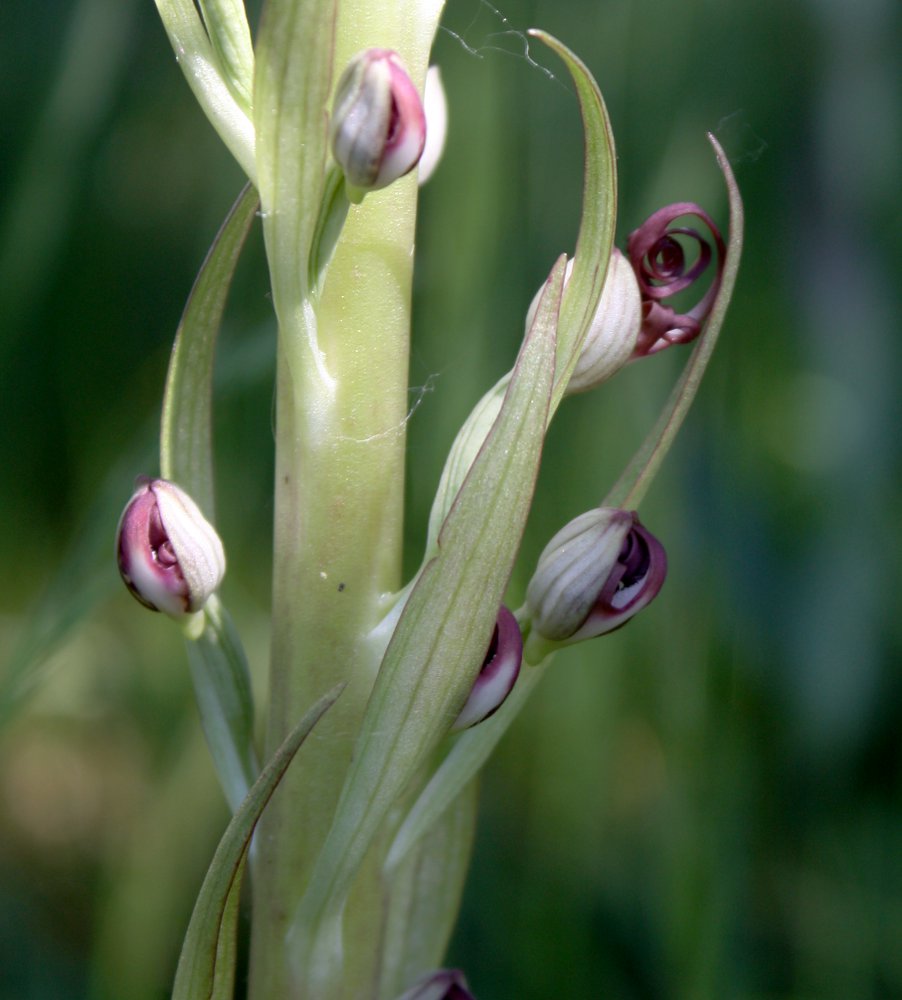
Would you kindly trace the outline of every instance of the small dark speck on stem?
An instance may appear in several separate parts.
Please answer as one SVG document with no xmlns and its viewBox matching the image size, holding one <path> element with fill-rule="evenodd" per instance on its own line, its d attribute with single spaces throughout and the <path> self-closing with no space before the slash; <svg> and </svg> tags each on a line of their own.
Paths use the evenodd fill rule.
<svg viewBox="0 0 902 1000">
<path fill-rule="evenodd" d="M 338 592 L 343 592 L 345 588 L 345 584 L 346 583 L 342 582 L 338 584 Z"/>
</svg>

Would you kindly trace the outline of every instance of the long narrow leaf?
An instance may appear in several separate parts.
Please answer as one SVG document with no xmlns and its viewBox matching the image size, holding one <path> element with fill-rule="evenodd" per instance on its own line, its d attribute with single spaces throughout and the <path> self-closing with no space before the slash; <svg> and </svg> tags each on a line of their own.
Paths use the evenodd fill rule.
<svg viewBox="0 0 902 1000">
<path fill-rule="evenodd" d="M 184 487 L 209 518 L 213 518 L 214 496 L 212 453 L 212 403 L 215 350 L 223 312 L 237 262 L 256 212 L 259 199 L 251 186 L 247 185 L 228 214 L 201 268 L 183 314 L 172 351 L 164 395 L 161 430 L 160 461 L 162 475 Z M 231 808 L 235 810 L 246 794 L 259 769 L 253 745 L 254 710 L 248 666 L 240 640 L 225 609 L 214 596 L 204 610 L 204 627 L 200 635 L 188 640 L 189 663 L 202 724 L 221 785 Z"/>
<path fill-rule="evenodd" d="M 228 613 L 214 594 L 204 608 L 204 629 L 198 638 L 186 641 L 189 664 L 203 730 L 226 799 L 233 812 L 240 805 L 260 771 L 253 743 L 254 712 L 248 665 L 240 640 Z"/>
<path fill-rule="evenodd" d="M 236 201 L 216 237 L 196 279 L 178 328 L 170 361 L 163 404 L 161 431 L 161 474 L 184 488 L 210 519 L 214 514 L 212 455 L 212 402 L 214 355 L 223 312 L 237 262 L 256 212 L 258 199 L 255 191 L 248 184 Z"/>
<path fill-rule="evenodd" d="M 255 115 L 259 190 L 263 209 L 265 234 L 276 310 L 283 329 L 292 331 L 309 290 L 307 280 L 311 247 L 321 206 L 327 156 L 327 111 L 330 100 L 336 0 L 303 3 L 298 0 L 268 0 L 263 9 L 257 46 L 255 92 Z"/>
<path fill-rule="evenodd" d="M 224 997 L 233 972 L 221 966 L 219 959 L 234 962 L 234 951 L 225 938 L 234 936 L 240 878 L 255 825 L 296 752 L 319 720 L 341 694 L 340 685 L 318 701 L 289 735 L 266 766 L 226 829 L 201 887 L 187 931 L 178 966 L 172 996 L 173 1000 L 203 1000 Z"/>
<path fill-rule="evenodd" d="M 565 288 L 558 328 L 555 385 L 548 415 L 550 421 L 563 395 L 590 323 L 597 309 L 613 243 L 617 203 L 615 158 L 612 132 L 605 105 L 595 80 L 585 66 L 567 47 L 551 36 L 534 30 L 533 35 L 553 50 L 564 60 L 576 86 L 585 137 L 585 162 L 582 212 L 572 275 Z M 498 412 L 510 375 L 505 375 L 479 402 L 457 435 L 446 462 L 430 515 L 425 561 L 432 557 L 438 531 L 469 468 L 480 448 Z"/>
<path fill-rule="evenodd" d="M 221 71 L 217 55 L 208 37 L 193 0 L 155 0 L 162 21 L 180 66 L 201 108 L 251 182 L 255 183 L 256 174 L 254 126 L 245 108 L 238 103 Z"/>
<path fill-rule="evenodd" d="M 560 41 L 543 31 L 533 30 L 529 33 L 550 48 L 564 61 L 576 87 L 585 138 L 584 186 L 580 227 L 574 257 L 574 267 L 563 296 L 558 333 L 557 368 L 550 412 L 552 416 L 564 393 L 601 295 L 614 238 L 617 204 L 616 167 L 613 135 L 605 104 L 596 82 L 583 62 Z"/>
<path fill-rule="evenodd" d="M 254 53 L 243 0 L 200 0 L 199 4 L 210 40 L 217 55 L 221 73 L 233 94 L 245 110 L 249 112 L 252 106 L 254 69 Z"/>
</svg>

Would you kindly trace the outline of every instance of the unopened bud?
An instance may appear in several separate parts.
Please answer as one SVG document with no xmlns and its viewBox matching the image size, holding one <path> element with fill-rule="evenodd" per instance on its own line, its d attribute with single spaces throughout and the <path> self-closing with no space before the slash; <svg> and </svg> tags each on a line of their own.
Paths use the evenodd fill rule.
<svg viewBox="0 0 902 1000">
<path fill-rule="evenodd" d="M 575 518 L 553 537 L 540 556 L 537 568 L 527 592 L 527 604 L 533 617 L 533 629 L 547 640 L 571 643 L 610 632 L 626 622 L 657 595 L 666 577 L 666 553 L 660 542 L 641 525 L 635 512 L 601 507 Z"/>
<path fill-rule="evenodd" d="M 225 572 L 225 557 L 222 544 L 215 530 L 191 498 L 180 488 L 167 480 L 139 477 L 137 489 L 123 512 L 117 531 L 117 554 L 120 573 L 128 588 L 139 601 L 151 610 L 163 612 L 175 618 L 181 618 L 200 610 L 219 585 Z"/>
<path fill-rule="evenodd" d="M 509 695 L 519 674 L 522 658 L 523 646 L 521 632 L 515 617 L 503 604 L 500 609 L 489 647 L 485 655 L 483 665 L 466 702 L 451 730 L 457 731 L 467 728 L 485 720 L 497 710 Z"/>
<path fill-rule="evenodd" d="M 600 300 L 567 387 L 567 394 L 587 391 L 598 386 L 615 374 L 633 356 L 642 321 L 642 306 L 639 285 L 632 267 L 624 255 L 614 247 L 611 254 Z M 540 293 L 536 294 L 527 314 L 526 327 L 530 327 L 536 310 Z M 569 259 L 565 273 L 565 284 L 570 278 L 574 261 Z"/>
<path fill-rule="evenodd" d="M 428 67 L 425 81 L 423 102 L 426 122 L 426 139 L 418 170 L 418 182 L 420 186 L 427 182 L 436 168 L 442 156 L 446 140 L 448 124 L 448 111 L 447 100 L 438 65 Z"/>
<path fill-rule="evenodd" d="M 460 970 L 440 970 L 423 978 L 401 996 L 398 1000 L 475 1000 L 470 990 L 466 979 Z"/>
<path fill-rule="evenodd" d="M 339 80 L 334 101 L 331 128 L 331 144 L 334 157 L 344 171 L 348 184 L 363 191 L 372 191 L 386 186 L 410 171 L 417 163 L 423 151 L 426 133 L 426 121 L 421 99 L 397 54 L 391 50 L 372 48 L 359 53 L 350 63 Z"/>
</svg>

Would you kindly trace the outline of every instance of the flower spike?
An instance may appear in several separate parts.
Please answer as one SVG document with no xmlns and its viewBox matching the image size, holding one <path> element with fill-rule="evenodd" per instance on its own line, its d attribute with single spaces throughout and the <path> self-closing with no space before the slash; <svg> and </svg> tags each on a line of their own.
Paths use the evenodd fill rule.
<svg viewBox="0 0 902 1000">
<path fill-rule="evenodd" d="M 464 706 L 452 727 L 452 731 L 458 731 L 473 726 L 494 714 L 510 693 L 519 674 L 522 658 L 523 645 L 520 629 L 515 616 L 502 604 L 482 667 Z"/>
<path fill-rule="evenodd" d="M 426 118 L 420 96 L 396 53 L 388 49 L 371 48 L 361 52 L 349 63 L 337 85 L 331 125 L 331 144 L 334 157 L 344 172 L 348 184 L 362 194 L 385 187 L 414 168 L 423 153 L 426 135 Z"/>
<path fill-rule="evenodd" d="M 656 596 L 664 582 L 667 566 L 666 553 L 660 542 L 641 525 L 635 512 L 602 507 L 577 517 L 554 536 L 540 556 L 537 568 L 527 592 L 527 605 L 533 617 L 533 629 L 546 640 L 567 644 L 605 634 L 623 625 Z"/>
<path fill-rule="evenodd" d="M 138 477 L 136 490 L 123 512 L 117 532 L 117 556 L 120 573 L 126 585 L 139 602 L 154 611 L 161 611 L 175 618 L 183 618 L 200 610 L 219 585 L 225 572 L 225 557 L 222 544 L 216 532 L 190 497 L 180 488 L 167 480 Z"/>
<path fill-rule="evenodd" d="M 720 284 L 726 253 L 724 241 L 710 216 L 696 203 L 680 202 L 659 209 L 628 237 L 628 258 L 638 278 L 642 299 L 642 326 L 633 356 L 640 357 L 656 353 L 673 344 L 690 342 L 697 337 L 712 306 Z M 680 314 L 662 302 L 689 287 L 708 269 L 714 255 L 711 243 L 696 229 L 689 226 L 671 226 L 675 221 L 688 216 L 698 217 L 710 233 L 716 250 L 716 273 L 708 289 L 698 302 L 685 313 Z M 695 243 L 695 257 L 687 261 L 685 242 Z"/>
</svg>

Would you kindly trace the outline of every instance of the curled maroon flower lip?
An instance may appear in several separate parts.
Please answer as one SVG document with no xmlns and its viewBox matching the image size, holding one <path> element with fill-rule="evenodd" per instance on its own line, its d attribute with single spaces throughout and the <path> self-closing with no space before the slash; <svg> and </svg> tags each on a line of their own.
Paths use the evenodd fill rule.
<svg viewBox="0 0 902 1000">
<path fill-rule="evenodd" d="M 627 247 L 628 256 L 639 282 L 642 299 L 642 325 L 634 354 L 635 358 L 653 354 L 673 344 L 690 342 L 697 337 L 710 310 L 719 287 L 726 254 L 725 244 L 718 229 L 709 215 L 696 203 L 680 202 L 659 209 L 629 236 Z M 716 248 L 716 272 L 707 290 L 695 305 L 685 313 L 678 313 L 663 301 L 690 287 L 706 272 L 712 262 Z M 676 221 L 689 217 L 698 218 L 709 231 L 713 244 L 697 229 L 689 225 L 673 225 Z M 687 258 L 687 249 L 694 249 Z"/>
</svg>

